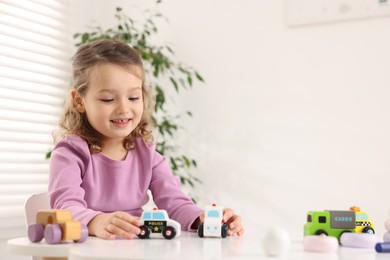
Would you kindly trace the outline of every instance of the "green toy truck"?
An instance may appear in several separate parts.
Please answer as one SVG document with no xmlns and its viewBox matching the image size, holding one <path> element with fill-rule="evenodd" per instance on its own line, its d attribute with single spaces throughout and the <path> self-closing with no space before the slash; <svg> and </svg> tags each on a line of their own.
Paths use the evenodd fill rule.
<svg viewBox="0 0 390 260">
<path fill-rule="evenodd" d="M 346 232 L 352 232 L 375 233 L 373 224 L 370 220 L 366 212 L 361 212 L 359 207 L 351 207 L 350 210 L 336 210 L 314 211 L 309 211 L 307 214 L 307 222 L 304 226 L 304 236 L 311 235 L 327 235 L 335 237 L 339 240 L 342 234 Z"/>
</svg>

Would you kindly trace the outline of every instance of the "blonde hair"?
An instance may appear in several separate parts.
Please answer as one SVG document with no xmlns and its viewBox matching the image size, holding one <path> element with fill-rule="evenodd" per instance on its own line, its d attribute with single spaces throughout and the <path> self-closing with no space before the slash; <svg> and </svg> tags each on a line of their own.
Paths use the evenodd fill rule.
<svg viewBox="0 0 390 260">
<path fill-rule="evenodd" d="M 128 150 L 135 150 L 135 137 L 141 137 L 147 142 L 152 142 L 153 140 L 151 129 L 154 124 L 152 119 L 153 101 L 151 91 L 145 82 L 145 74 L 143 64 L 140 56 L 138 52 L 123 42 L 118 40 L 98 40 L 80 46 L 73 59 L 72 68 L 73 66 L 72 91 L 77 91 L 80 96 L 84 96 L 91 80 L 91 73 L 100 65 L 109 63 L 121 66 L 127 69 L 137 67 L 141 73 L 142 89 L 144 111 L 139 124 L 125 139 L 123 143 L 124 147 Z M 101 152 L 102 147 L 101 138 L 101 134 L 92 127 L 88 121 L 85 113 L 80 113 L 76 108 L 71 95 L 69 94 L 59 123 L 60 129 L 54 135 L 55 142 L 63 138 L 67 135 L 72 134 L 78 135 L 88 143 L 91 153 Z"/>
</svg>

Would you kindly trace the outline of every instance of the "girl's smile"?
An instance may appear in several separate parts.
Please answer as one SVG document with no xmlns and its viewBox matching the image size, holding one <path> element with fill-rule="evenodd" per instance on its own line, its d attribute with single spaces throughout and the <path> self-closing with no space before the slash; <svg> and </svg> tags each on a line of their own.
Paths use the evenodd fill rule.
<svg viewBox="0 0 390 260">
<path fill-rule="evenodd" d="M 120 118 L 118 119 L 109 120 L 117 127 L 120 128 L 126 127 L 131 120 L 130 118 Z"/>
</svg>

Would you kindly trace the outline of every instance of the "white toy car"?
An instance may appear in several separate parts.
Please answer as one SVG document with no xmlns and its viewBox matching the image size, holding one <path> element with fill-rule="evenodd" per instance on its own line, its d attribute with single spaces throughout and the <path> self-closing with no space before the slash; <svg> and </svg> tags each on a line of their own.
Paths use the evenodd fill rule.
<svg viewBox="0 0 390 260">
<path fill-rule="evenodd" d="M 199 237 L 220 237 L 224 238 L 227 236 L 228 226 L 227 224 L 223 223 L 223 207 L 219 206 L 218 208 L 214 203 L 211 207 L 206 207 L 205 212 L 205 218 L 204 223 L 200 224 L 198 228 L 198 233 Z"/>
<path fill-rule="evenodd" d="M 141 227 L 140 225 L 141 233 L 137 236 L 142 239 L 151 238 L 161 238 L 162 236 L 166 239 L 172 239 L 176 236 L 179 237 L 181 232 L 181 225 L 176 221 L 169 219 L 167 212 L 164 210 L 159 210 L 155 208 L 153 211 L 144 211 L 141 216 Z"/>
</svg>

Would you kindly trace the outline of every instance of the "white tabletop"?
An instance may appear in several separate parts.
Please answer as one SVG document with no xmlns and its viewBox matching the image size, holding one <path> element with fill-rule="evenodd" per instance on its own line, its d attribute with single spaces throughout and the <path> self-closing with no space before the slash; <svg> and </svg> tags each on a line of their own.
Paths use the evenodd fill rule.
<svg viewBox="0 0 390 260">
<path fill-rule="evenodd" d="M 147 259 L 238 259 L 242 260 L 249 259 L 275 259 L 275 257 L 267 257 L 263 250 L 260 237 L 252 236 L 248 234 L 241 237 L 228 237 L 224 239 L 218 238 L 199 238 L 196 233 L 182 232 L 181 236 L 172 240 L 158 239 L 147 239 L 143 240 L 136 238 L 132 240 L 105 240 L 93 237 L 89 237 L 84 243 L 77 244 L 73 243 L 65 243 L 54 245 L 48 245 L 43 241 L 39 243 L 32 243 L 26 238 L 18 238 L 9 240 L 7 244 L 9 252 L 15 254 L 55 257 L 67 257 L 71 260 L 82 260 Z M 364 249 L 340 247 L 336 253 L 327 254 L 304 252 L 302 245 L 302 240 L 298 239 L 292 240 L 290 250 L 279 259 L 304 260 L 333 260 L 354 259 L 375 260 L 390 259 L 390 254 L 382 254 L 376 253 L 374 249 Z"/>
<path fill-rule="evenodd" d="M 50 245 L 46 243 L 44 239 L 38 243 L 32 243 L 27 237 L 18 238 L 12 239 L 7 241 L 7 251 L 13 254 L 24 255 L 34 256 L 47 257 L 67 257 L 70 249 L 75 244 L 71 243 L 63 243 Z"/>
</svg>

